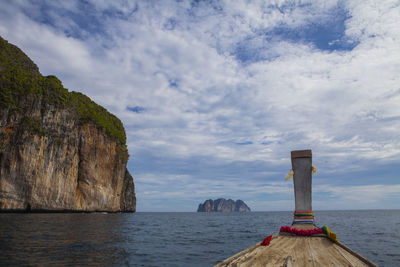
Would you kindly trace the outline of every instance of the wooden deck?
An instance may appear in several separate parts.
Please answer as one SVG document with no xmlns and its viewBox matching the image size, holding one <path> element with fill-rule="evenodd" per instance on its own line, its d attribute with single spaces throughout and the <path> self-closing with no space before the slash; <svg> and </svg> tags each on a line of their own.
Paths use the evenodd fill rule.
<svg viewBox="0 0 400 267">
<path fill-rule="evenodd" d="M 231 257 L 216 265 L 216 267 L 229 266 L 245 267 L 250 266 L 254 267 L 261 266 L 300 266 L 376 266 L 376 265 L 339 242 L 333 242 L 324 235 L 309 237 L 294 236 L 283 233 L 273 235 L 270 246 L 261 246 L 257 244 Z"/>
</svg>

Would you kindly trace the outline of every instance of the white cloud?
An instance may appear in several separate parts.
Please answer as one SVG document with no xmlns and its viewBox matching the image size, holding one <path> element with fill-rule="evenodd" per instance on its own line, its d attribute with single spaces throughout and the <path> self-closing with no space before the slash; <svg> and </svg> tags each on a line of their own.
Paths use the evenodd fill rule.
<svg viewBox="0 0 400 267">
<path fill-rule="evenodd" d="M 351 186 L 342 186 L 322 185 L 316 186 L 313 190 L 316 192 L 325 192 L 330 193 L 332 197 L 338 198 L 340 200 L 348 200 L 366 204 L 373 203 L 381 201 L 385 199 L 400 198 L 400 184 L 388 185 L 375 184 L 373 185 Z"/>
<path fill-rule="evenodd" d="M 381 208 L 388 209 L 398 209 L 400 201 L 400 184 L 385 185 L 379 184 L 356 186 L 339 186 L 326 184 L 326 185 L 317 186 L 313 188 L 314 192 L 326 194 L 331 198 L 323 200 L 319 198 L 313 201 L 313 206 L 315 210 L 338 209 L 377 209 Z"/>
<path fill-rule="evenodd" d="M 43 75 L 54 74 L 61 78 L 65 87 L 83 92 L 121 118 L 127 130 L 131 161 L 140 160 L 135 157 L 144 153 L 175 160 L 206 158 L 216 164 L 265 162 L 266 168 L 280 167 L 284 173 L 290 164 L 289 151 L 293 149 L 312 148 L 320 169 L 325 173 L 358 171 L 370 168 L 371 164 L 386 164 L 400 161 L 400 115 L 399 111 L 400 31 L 397 25 L 400 10 L 395 1 L 377 4 L 372 1 L 297 1 L 273 1 L 269 6 L 263 1 L 224 3 L 200 3 L 192 7 L 189 2 L 162 1 L 156 4 L 148 2 L 93 1 L 90 16 L 82 15 L 78 2 L 58 3 L 46 2 L 48 19 L 53 22 L 46 24 L 40 6 L 25 1 L 4 4 L 0 10 L 0 35 L 21 48 L 39 65 Z M 345 22 L 345 35 L 359 44 L 351 51 L 323 51 L 306 42 L 289 40 L 275 34 L 273 30 L 281 25 L 298 30 L 313 22 L 323 23 L 330 20 L 339 11 L 347 12 L 349 16 Z M 186 185 L 199 186 L 198 196 L 203 197 L 221 194 L 238 195 L 236 175 L 221 182 L 230 186 L 221 190 L 216 183 L 206 186 L 201 183 L 202 177 L 190 174 L 185 180 Z M 155 175 L 152 163 L 148 162 L 139 174 L 144 178 L 138 177 L 138 196 L 143 197 L 151 195 L 144 192 L 162 192 L 168 185 L 170 176 L 177 174 L 166 167 L 159 183 L 143 188 L 146 179 Z M 256 189 L 253 183 L 247 190 L 259 194 L 263 190 L 288 190 L 286 187 Z M 250 60 L 242 62 L 238 56 L 238 48 L 245 48 Z M 184 198 L 187 192 L 177 186 L 172 196 Z M 127 110 L 127 107 L 141 106 L 146 110 L 139 114 Z M 190 163 L 193 168 L 201 169 L 208 165 L 203 161 Z M 94 19 L 91 28 L 81 21 L 82 17 Z M 276 174 L 268 176 L 268 182 L 278 179 Z M 256 169 L 257 175 L 265 170 Z"/>
</svg>

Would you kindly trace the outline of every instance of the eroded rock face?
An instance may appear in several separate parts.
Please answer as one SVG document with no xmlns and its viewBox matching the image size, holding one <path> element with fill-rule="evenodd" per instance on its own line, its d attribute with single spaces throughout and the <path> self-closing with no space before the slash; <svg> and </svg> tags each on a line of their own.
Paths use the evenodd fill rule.
<svg viewBox="0 0 400 267">
<path fill-rule="evenodd" d="M 136 202 L 135 189 L 132 177 L 128 171 L 126 171 L 125 174 L 122 190 L 121 196 L 120 203 L 121 210 L 135 212 L 136 210 Z"/>
<path fill-rule="evenodd" d="M 15 86 L 6 77 L 9 68 L 18 69 L 19 60 L 8 61 L 4 64 L 6 56 L 3 52 L 0 63 L 0 117 L 0 210 L 14 210 L 81 211 L 136 211 L 136 202 L 133 179 L 126 168 L 128 157 L 124 141 L 115 137 L 119 133 L 112 135 L 113 125 L 99 125 L 98 121 L 90 119 L 91 113 L 85 117 L 77 111 L 77 97 L 62 87 L 62 95 L 59 101 L 49 101 L 48 96 L 52 94 L 59 98 L 59 92 L 47 93 L 47 89 L 42 86 L 44 79 L 29 59 L 24 59 L 32 70 L 31 80 L 38 79 L 36 86 L 25 94 L 21 84 L 17 84 L 10 95 L 9 86 Z M 1 39 L 2 49 L 8 45 Z M 106 111 L 101 109 L 108 116 L 113 116 Z M 125 138 L 125 133 L 121 123 L 122 131 Z M 89 108 L 83 112 L 92 112 Z M 20 73 L 26 73 L 22 69 Z M 14 63 L 11 67 L 9 62 Z M 118 121 L 114 116 L 113 120 Z"/>
<path fill-rule="evenodd" d="M 251 211 L 249 207 L 241 200 L 234 201 L 231 199 L 225 200 L 227 199 L 219 198 L 221 199 L 211 200 L 213 199 L 206 200 L 203 204 L 199 204 L 199 206 L 197 212 L 247 212 Z"/>
</svg>

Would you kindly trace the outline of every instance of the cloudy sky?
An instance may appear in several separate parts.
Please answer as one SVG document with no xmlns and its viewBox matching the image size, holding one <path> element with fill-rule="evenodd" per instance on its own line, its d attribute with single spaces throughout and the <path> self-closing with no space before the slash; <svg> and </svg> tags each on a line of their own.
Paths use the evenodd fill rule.
<svg viewBox="0 0 400 267">
<path fill-rule="evenodd" d="M 66 88 L 84 93 L 116 115 L 123 121 L 127 133 L 130 156 L 128 168 L 135 178 L 138 211 L 195 211 L 200 202 L 221 197 L 244 200 L 254 211 L 294 210 L 293 182 L 285 182 L 284 177 L 291 168 L 290 150 L 313 149 L 313 164 L 319 169 L 313 179 L 313 209 L 328 209 L 400 208 L 400 0 L 306 1 L 99 1 L 16 1 L 0 0 L 0 35 L 23 50 L 39 67 L 42 75 L 58 75 Z"/>
</svg>

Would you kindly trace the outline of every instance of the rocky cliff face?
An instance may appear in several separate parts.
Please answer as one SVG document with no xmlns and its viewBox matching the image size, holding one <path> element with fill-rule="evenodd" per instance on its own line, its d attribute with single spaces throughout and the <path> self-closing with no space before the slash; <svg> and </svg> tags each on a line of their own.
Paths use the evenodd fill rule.
<svg viewBox="0 0 400 267">
<path fill-rule="evenodd" d="M 66 90 L 55 76 L 43 77 L 36 66 L 23 52 L 0 37 L 0 210 L 97 211 L 135 211 L 136 207 L 133 179 L 126 168 L 129 155 L 125 145 L 126 139 L 124 130 L 120 120 L 82 94 Z"/>
<path fill-rule="evenodd" d="M 203 204 L 199 204 L 199 206 L 197 212 L 247 212 L 251 211 L 249 207 L 241 200 L 234 201 L 231 199 L 225 200 L 227 199 L 219 198 L 221 199 L 211 200 L 213 199 L 206 200 Z"/>
</svg>

